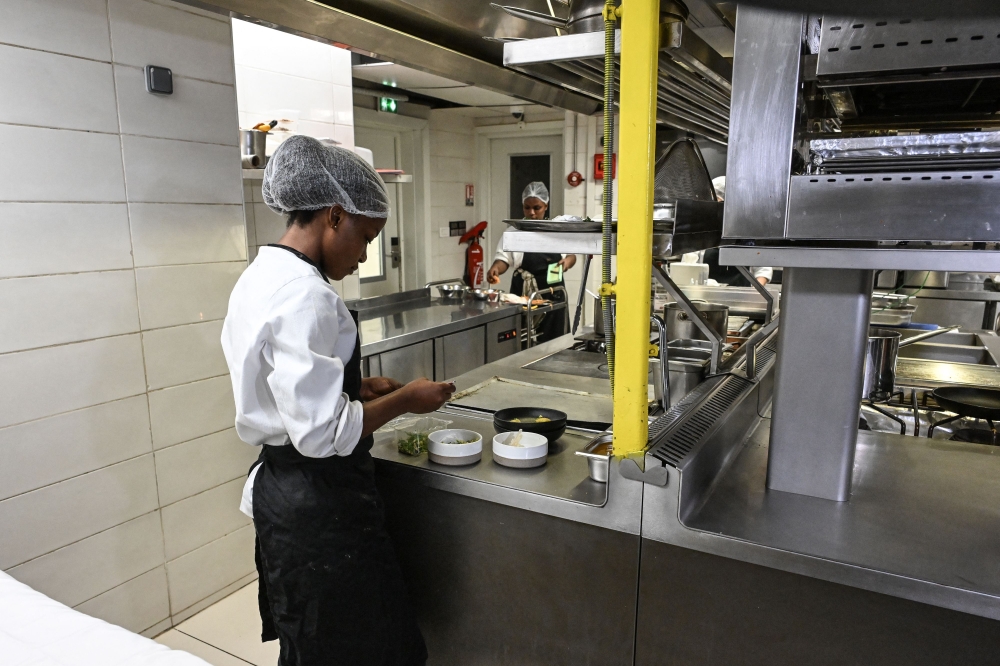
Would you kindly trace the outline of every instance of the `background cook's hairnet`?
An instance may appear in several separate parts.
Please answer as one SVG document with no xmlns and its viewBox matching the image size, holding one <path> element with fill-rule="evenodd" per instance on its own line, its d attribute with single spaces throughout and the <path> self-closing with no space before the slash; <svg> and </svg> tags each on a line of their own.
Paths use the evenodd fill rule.
<svg viewBox="0 0 1000 666">
<path fill-rule="evenodd" d="M 719 200 L 725 200 L 726 176 L 719 176 L 712 180 L 713 187 Z"/>
<path fill-rule="evenodd" d="M 527 199 L 532 197 L 537 198 L 547 204 L 549 203 L 549 192 L 545 184 L 539 181 L 535 181 L 528 184 L 523 191 L 522 196 L 522 203 Z"/>
<path fill-rule="evenodd" d="M 315 139 L 307 136 L 295 135 L 285 140 L 276 150 L 265 168 L 262 191 L 265 204 L 276 212 L 284 214 L 297 210 L 317 210 L 339 204 L 346 212 L 376 218 L 387 218 L 389 213 L 389 200 L 384 183 L 375 170 L 364 160 L 353 152 L 342 148 L 325 146 Z"/>
</svg>

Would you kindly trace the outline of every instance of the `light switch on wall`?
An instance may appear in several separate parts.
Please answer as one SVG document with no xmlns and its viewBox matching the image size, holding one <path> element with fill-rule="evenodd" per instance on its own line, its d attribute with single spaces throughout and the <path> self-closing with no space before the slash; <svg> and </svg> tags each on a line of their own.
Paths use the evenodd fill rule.
<svg viewBox="0 0 1000 666">
<path fill-rule="evenodd" d="M 448 226 L 444 226 L 439 228 L 439 237 L 442 238 L 448 238 L 449 236 L 449 232 L 450 230 Z"/>
</svg>

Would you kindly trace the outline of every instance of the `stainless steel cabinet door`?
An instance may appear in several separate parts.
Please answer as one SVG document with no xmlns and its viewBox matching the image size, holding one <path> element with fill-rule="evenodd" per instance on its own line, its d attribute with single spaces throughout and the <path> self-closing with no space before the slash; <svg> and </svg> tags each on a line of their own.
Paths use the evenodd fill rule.
<svg viewBox="0 0 1000 666">
<path fill-rule="evenodd" d="M 380 374 L 405 383 L 421 377 L 432 378 L 434 374 L 433 342 L 429 340 L 424 342 L 383 353 L 378 355 Z M 370 365 L 370 370 L 373 374 L 376 369 L 374 361 Z"/>
<path fill-rule="evenodd" d="M 492 322 L 486 325 L 486 362 L 491 363 L 520 351 L 519 343 L 520 333 L 518 329 L 518 315 L 508 318 Z"/>
<path fill-rule="evenodd" d="M 485 327 L 480 326 L 475 328 L 444 336 L 441 338 L 442 344 L 438 347 L 443 353 L 443 363 L 438 363 L 438 368 L 443 370 L 443 376 L 437 379 L 451 379 L 485 364 Z"/>
</svg>

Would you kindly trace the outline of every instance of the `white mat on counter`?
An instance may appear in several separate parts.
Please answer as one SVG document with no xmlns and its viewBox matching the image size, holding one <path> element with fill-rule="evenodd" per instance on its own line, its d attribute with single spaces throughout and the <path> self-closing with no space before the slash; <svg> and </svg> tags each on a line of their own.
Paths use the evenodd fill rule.
<svg viewBox="0 0 1000 666">
<path fill-rule="evenodd" d="M 55 601 L 0 571 L 0 663 L 4 666 L 127 666 L 208 666 L 207 662 L 188 653 L 171 649 L 125 629 L 86 615 Z"/>
</svg>

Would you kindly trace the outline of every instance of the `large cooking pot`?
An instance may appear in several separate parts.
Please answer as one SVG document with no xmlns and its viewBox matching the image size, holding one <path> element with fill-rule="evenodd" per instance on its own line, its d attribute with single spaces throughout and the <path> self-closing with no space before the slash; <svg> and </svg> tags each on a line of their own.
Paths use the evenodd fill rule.
<svg viewBox="0 0 1000 666">
<path fill-rule="evenodd" d="M 688 316 L 678 303 L 674 302 L 666 305 L 664 311 L 664 316 L 668 340 L 686 339 L 707 340 L 695 323 Z M 692 303 L 698 311 L 703 321 L 725 341 L 727 336 L 729 307 L 725 305 L 696 301 Z"/>
</svg>

